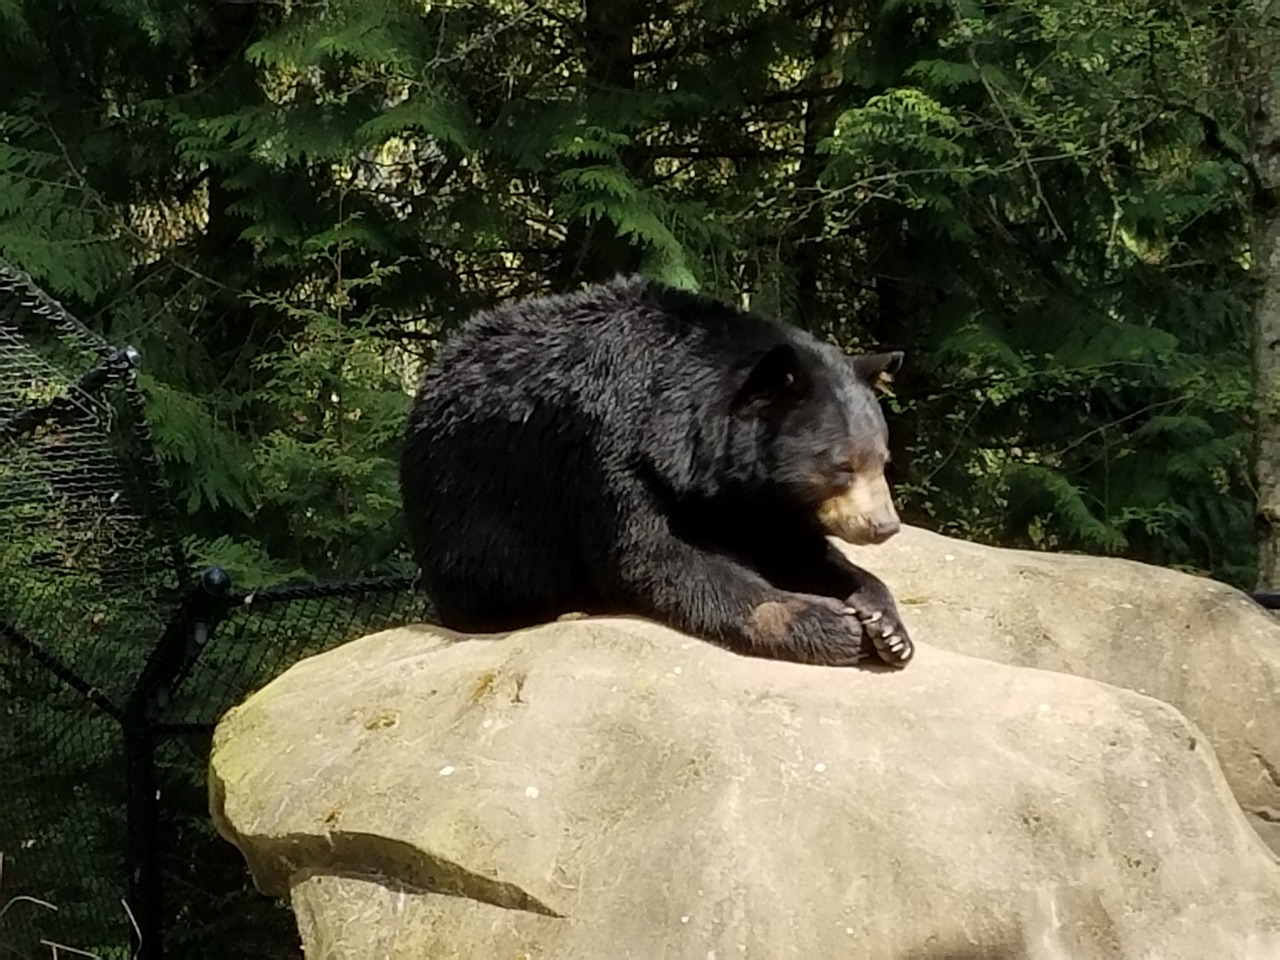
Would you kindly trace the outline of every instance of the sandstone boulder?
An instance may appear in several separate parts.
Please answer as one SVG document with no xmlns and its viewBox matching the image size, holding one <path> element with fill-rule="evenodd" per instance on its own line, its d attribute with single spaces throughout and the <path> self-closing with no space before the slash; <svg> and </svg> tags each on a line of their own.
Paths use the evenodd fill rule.
<svg viewBox="0 0 1280 960">
<path fill-rule="evenodd" d="M 876 548 L 844 547 L 851 558 L 882 577 L 897 596 L 908 630 L 926 633 L 931 642 L 952 651 L 1008 664 L 1059 671 L 1110 683 L 1153 696 L 1178 708 L 1202 730 L 1214 747 L 1235 797 L 1273 848 L 1280 852 L 1280 621 L 1241 592 L 1216 581 L 1121 559 L 995 548 L 949 538 L 917 528 L 904 528 L 900 534 Z"/>
<path fill-rule="evenodd" d="M 1244 821 L 1203 733 L 1167 704 L 1131 691 L 1063 674 L 994 664 L 940 650 L 941 631 L 920 620 L 918 658 L 903 672 L 822 668 L 744 658 L 640 620 L 562 622 L 493 639 L 465 639 L 428 627 L 385 631 L 299 663 L 223 717 L 216 733 L 210 772 L 211 808 L 222 833 L 242 850 L 262 891 L 290 897 L 309 958 L 537 958 L 541 960 L 785 958 L 1273 960 L 1280 955 L 1280 865 Z"/>
</svg>

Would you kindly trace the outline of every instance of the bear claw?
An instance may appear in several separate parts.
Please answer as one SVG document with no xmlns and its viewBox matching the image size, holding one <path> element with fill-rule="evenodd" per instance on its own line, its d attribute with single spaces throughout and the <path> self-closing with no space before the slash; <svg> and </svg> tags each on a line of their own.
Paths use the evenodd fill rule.
<svg viewBox="0 0 1280 960">
<path fill-rule="evenodd" d="M 868 613 L 859 611 L 858 617 L 866 635 L 871 641 L 881 660 L 890 666 L 903 667 L 913 657 L 914 648 L 902 625 L 893 614 L 888 615 L 882 610 L 876 610 Z"/>
<path fill-rule="evenodd" d="M 914 653 L 914 648 L 910 641 L 905 638 L 894 634 L 877 643 L 877 649 L 883 659 L 891 665 L 900 666 L 905 665 L 912 657 Z"/>
</svg>

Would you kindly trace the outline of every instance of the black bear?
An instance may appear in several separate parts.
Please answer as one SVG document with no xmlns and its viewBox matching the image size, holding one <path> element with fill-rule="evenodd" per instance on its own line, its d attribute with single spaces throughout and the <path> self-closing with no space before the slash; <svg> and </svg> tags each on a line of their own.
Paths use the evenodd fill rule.
<svg viewBox="0 0 1280 960">
<path fill-rule="evenodd" d="M 464 632 L 501 632 L 575 613 L 641 615 L 744 654 L 826 665 L 855 664 L 873 651 L 887 664 L 905 666 L 914 650 L 888 589 L 876 577 L 849 562 L 827 539 L 827 533 L 854 543 L 880 543 L 900 528 L 883 470 L 888 459 L 886 426 L 873 387 L 902 363 L 898 352 L 852 357 L 796 328 L 716 300 L 637 277 L 620 277 L 578 292 L 526 300 L 477 313 L 443 346 L 422 379 L 410 416 L 399 476 L 411 542 L 425 588 L 443 625 Z"/>
</svg>

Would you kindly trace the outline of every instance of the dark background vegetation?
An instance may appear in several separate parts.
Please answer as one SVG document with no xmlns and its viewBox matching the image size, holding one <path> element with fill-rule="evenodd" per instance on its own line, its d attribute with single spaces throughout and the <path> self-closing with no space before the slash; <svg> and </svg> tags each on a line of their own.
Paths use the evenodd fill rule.
<svg viewBox="0 0 1280 960">
<path fill-rule="evenodd" d="M 179 536 L 196 561 L 224 565 L 242 586 L 382 572 L 404 567 L 394 461 L 415 372 L 450 328 L 479 306 L 636 269 L 776 314 L 852 348 L 898 347 L 909 355 L 889 406 L 896 487 L 907 521 L 987 543 L 1127 556 L 1252 586 L 1255 573 L 1249 244 L 1257 185 L 1248 163 L 1249 103 L 1258 84 L 1258 4 L 1155 0 L 888 0 L 584 0 L 311 0 L 0 0 L 0 255 L 23 269 L 108 341 L 141 349 L 147 414 L 177 503 Z M 246 933 L 202 939 L 195 928 L 183 956 L 271 956 Z M 212 896 L 192 877 L 191 902 Z"/>
</svg>

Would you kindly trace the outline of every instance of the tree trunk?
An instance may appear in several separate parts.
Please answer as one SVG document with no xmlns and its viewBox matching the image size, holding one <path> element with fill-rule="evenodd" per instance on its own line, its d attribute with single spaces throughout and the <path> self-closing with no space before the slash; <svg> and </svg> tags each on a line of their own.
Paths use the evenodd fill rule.
<svg viewBox="0 0 1280 960">
<path fill-rule="evenodd" d="M 821 280 L 826 273 L 824 261 L 826 246 L 823 236 L 826 218 L 820 199 L 819 180 L 826 161 L 818 152 L 818 144 L 833 133 L 842 105 L 833 94 L 843 81 L 843 72 L 837 57 L 847 44 L 851 14 L 838 6 L 835 12 L 824 8 L 812 48 L 816 69 L 812 80 L 812 96 L 805 102 L 802 135 L 802 158 L 795 178 L 797 202 L 804 212 L 795 227 L 790 245 L 796 280 L 796 319 L 803 326 L 820 334 L 824 293 Z"/>
<path fill-rule="evenodd" d="M 1253 226 L 1251 253 L 1254 289 L 1255 342 L 1254 346 L 1255 380 L 1258 404 L 1254 469 L 1257 483 L 1258 555 L 1258 587 L 1272 590 L 1280 584 L 1280 0 L 1259 0 L 1258 9 L 1256 93 L 1252 114 L 1252 164 L 1254 169 Z"/>
<path fill-rule="evenodd" d="M 635 0 L 585 0 L 584 15 L 585 48 L 584 53 L 587 93 L 602 89 L 635 90 L 634 39 L 637 12 Z M 617 274 L 634 271 L 640 262 L 637 253 L 627 241 L 618 235 L 615 224 L 606 219 L 600 219 L 590 224 L 576 218 L 568 227 L 563 272 L 557 285 L 564 289 L 578 283 L 606 280 Z M 634 173 L 634 159 L 623 151 L 623 165 Z"/>
</svg>

